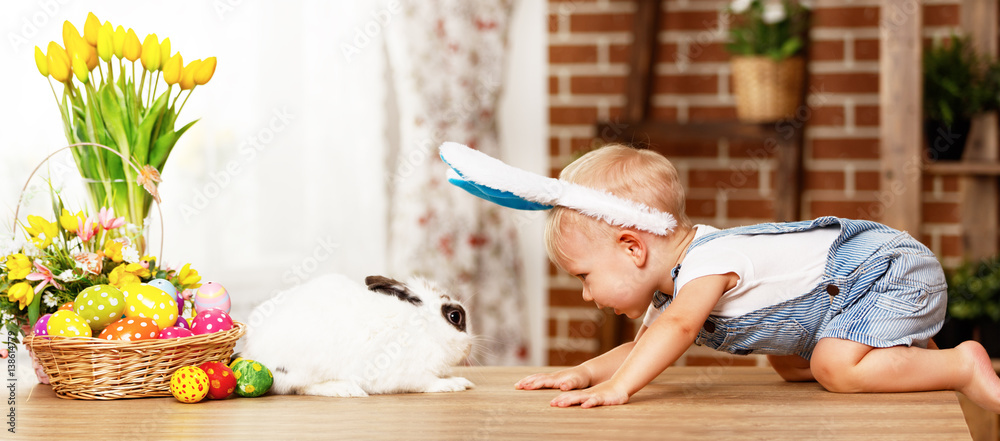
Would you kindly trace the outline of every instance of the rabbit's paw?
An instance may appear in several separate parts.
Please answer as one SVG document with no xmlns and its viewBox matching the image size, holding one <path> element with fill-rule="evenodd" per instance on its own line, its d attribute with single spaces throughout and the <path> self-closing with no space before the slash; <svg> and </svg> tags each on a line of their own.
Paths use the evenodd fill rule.
<svg viewBox="0 0 1000 441">
<path fill-rule="evenodd" d="M 358 384 L 350 381 L 335 380 L 309 385 L 301 388 L 301 394 L 308 395 L 336 397 L 367 397 L 368 395 Z"/>
<path fill-rule="evenodd" d="M 438 378 L 434 380 L 425 388 L 424 392 L 452 392 L 465 390 L 474 387 L 473 383 L 467 379 L 462 377 L 446 377 L 444 378 Z"/>
</svg>

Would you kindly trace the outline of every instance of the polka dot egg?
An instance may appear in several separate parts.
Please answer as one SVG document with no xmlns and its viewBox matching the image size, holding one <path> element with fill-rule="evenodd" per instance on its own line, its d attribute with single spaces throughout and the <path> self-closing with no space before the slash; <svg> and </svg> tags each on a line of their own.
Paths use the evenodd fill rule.
<svg viewBox="0 0 1000 441">
<path fill-rule="evenodd" d="M 194 366 L 187 366 L 179 369 L 172 374 L 170 382 L 170 388 L 171 392 L 176 399 L 184 403 L 195 403 L 200 401 L 208 395 L 209 391 L 209 376 L 201 369 Z"/>
<path fill-rule="evenodd" d="M 178 305 L 178 317 L 183 313 L 183 298 L 178 292 L 176 287 L 171 283 L 165 279 L 153 279 L 146 283 L 160 289 L 169 295 L 173 296 Z"/>
<path fill-rule="evenodd" d="M 237 381 L 236 393 L 241 396 L 246 397 L 256 397 L 265 394 L 273 383 L 273 376 L 269 369 L 254 360 L 243 359 L 233 363 L 232 370 Z"/>
<path fill-rule="evenodd" d="M 225 288 L 221 284 L 214 282 L 208 282 L 199 287 L 194 295 L 194 302 L 196 314 L 206 310 L 212 308 L 221 310 L 227 313 L 231 310 L 231 303 L 230 296 Z"/>
<path fill-rule="evenodd" d="M 206 362 L 199 366 L 208 376 L 210 382 L 209 389 L 208 398 L 215 400 L 228 398 L 235 390 L 237 386 L 237 381 L 233 372 L 229 367 L 220 362 Z"/>
<path fill-rule="evenodd" d="M 131 341 L 155 339 L 159 336 L 159 329 L 153 319 L 136 317 L 132 318 L 126 317 L 110 324 L 102 331 L 98 338 L 102 340 L 116 341 Z"/>
<path fill-rule="evenodd" d="M 187 329 L 180 327 L 167 327 L 161 331 L 158 337 L 160 339 L 180 338 L 192 336 L 195 334 L 193 332 Z"/>
<path fill-rule="evenodd" d="M 224 311 L 217 309 L 208 309 L 199 313 L 193 320 L 191 326 L 191 330 L 197 335 L 226 331 L 232 329 L 233 322 L 230 316 Z"/>
<path fill-rule="evenodd" d="M 74 311 L 84 319 L 95 333 L 99 332 L 112 322 L 120 318 L 125 308 L 124 296 L 120 290 L 110 285 L 95 285 L 85 289 L 78 294 L 74 302 Z"/>
<path fill-rule="evenodd" d="M 177 322 L 177 303 L 175 297 L 154 286 L 146 284 L 132 284 L 123 289 L 125 300 L 125 317 L 132 318 L 152 318 L 159 330 L 173 325 Z"/>
<path fill-rule="evenodd" d="M 48 336 L 47 325 L 48 321 L 52 314 L 46 314 L 40 317 L 39 317 L 32 329 L 33 334 L 37 336 Z"/>
<path fill-rule="evenodd" d="M 84 319 L 74 312 L 70 310 L 59 310 L 51 315 L 46 325 L 47 333 L 50 336 L 77 337 L 92 337 L 92 331 L 90 327 Z"/>
</svg>

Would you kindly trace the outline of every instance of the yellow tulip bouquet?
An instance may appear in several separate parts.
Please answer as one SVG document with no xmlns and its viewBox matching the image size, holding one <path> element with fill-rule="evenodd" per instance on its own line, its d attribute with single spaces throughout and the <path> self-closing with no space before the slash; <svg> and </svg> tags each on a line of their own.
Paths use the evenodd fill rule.
<svg viewBox="0 0 1000 441">
<path fill-rule="evenodd" d="M 48 79 L 59 108 L 67 141 L 71 144 L 88 142 L 109 146 L 123 156 L 96 147 L 72 148 L 75 161 L 83 178 L 88 182 L 88 190 L 95 208 L 106 206 L 123 215 L 131 224 L 142 225 L 153 199 L 159 200 L 155 186 L 174 144 L 197 120 L 176 128 L 177 118 L 196 86 L 206 84 L 213 76 L 216 66 L 216 57 L 190 61 L 185 65 L 180 53 L 172 52 L 169 38 L 159 40 L 156 34 L 148 34 L 141 44 L 135 31 L 106 21 L 102 24 L 94 13 L 88 13 L 82 36 L 69 20 L 63 26 L 63 47 L 54 41 L 49 43 L 46 52 L 36 45 L 34 55 L 38 71 Z M 137 173 L 122 157 L 131 159 L 140 168 Z M 53 79 L 62 85 L 61 99 L 52 83 Z M 140 73 L 136 73 L 136 61 L 140 61 Z"/>
</svg>

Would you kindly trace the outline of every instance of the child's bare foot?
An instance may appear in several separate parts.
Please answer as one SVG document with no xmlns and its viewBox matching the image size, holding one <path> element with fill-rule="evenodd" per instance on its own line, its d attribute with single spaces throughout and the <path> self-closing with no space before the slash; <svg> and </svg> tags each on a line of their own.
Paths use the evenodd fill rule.
<svg viewBox="0 0 1000 441">
<path fill-rule="evenodd" d="M 988 354 L 980 343 L 973 341 L 966 341 L 956 347 L 963 355 L 972 369 L 971 376 L 968 382 L 957 389 L 971 400 L 986 410 L 996 413 L 1000 413 L 1000 380 L 993 368 Z"/>
</svg>

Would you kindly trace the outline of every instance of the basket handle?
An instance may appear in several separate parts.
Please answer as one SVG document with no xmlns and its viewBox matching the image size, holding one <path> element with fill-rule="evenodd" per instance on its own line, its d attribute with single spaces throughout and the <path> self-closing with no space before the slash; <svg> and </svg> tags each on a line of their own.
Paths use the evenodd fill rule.
<svg viewBox="0 0 1000 441">
<path fill-rule="evenodd" d="M 42 166 L 46 162 L 60 152 L 74 148 L 89 146 L 101 148 L 113 153 L 118 156 L 135 171 L 138 176 L 143 176 L 142 171 L 132 160 L 121 153 L 107 146 L 101 144 L 89 142 L 80 142 L 82 143 L 71 144 L 56 150 L 44 158 L 32 171 L 26 181 L 20 193 L 15 210 L 15 215 L 12 230 L 12 234 L 16 234 L 20 207 L 27 189 L 33 177 Z M 156 205 L 160 220 L 160 255 L 156 261 L 162 263 L 162 259 L 164 239 L 164 229 L 162 211 L 158 194 L 155 192 L 150 192 Z M 145 188 L 142 184 L 141 187 Z"/>
</svg>

